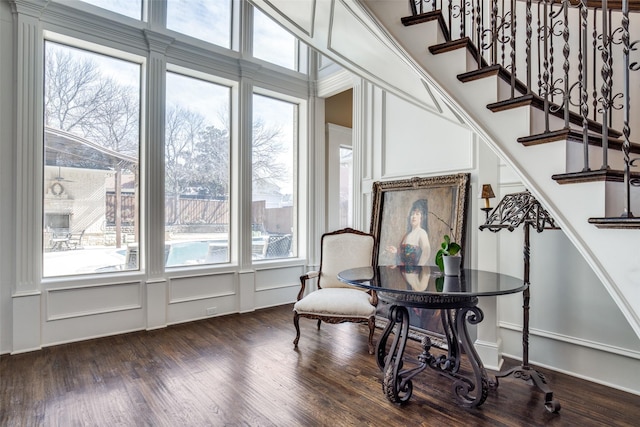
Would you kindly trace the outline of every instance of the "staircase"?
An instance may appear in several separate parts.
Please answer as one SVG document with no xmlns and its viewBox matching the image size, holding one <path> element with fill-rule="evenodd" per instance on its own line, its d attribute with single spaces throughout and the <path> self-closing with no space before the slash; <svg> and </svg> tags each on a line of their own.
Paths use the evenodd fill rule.
<svg viewBox="0 0 640 427">
<path fill-rule="evenodd" d="M 470 126 L 518 173 L 524 184 L 545 206 L 568 237 L 588 261 L 636 332 L 640 336 L 640 263 L 637 255 L 640 221 L 632 212 L 640 213 L 640 189 L 635 188 L 640 179 L 640 174 L 634 170 L 640 147 L 630 141 L 630 128 L 640 130 L 640 121 L 628 113 L 636 100 L 629 101 L 631 89 L 637 98 L 640 94 L 638 77 L 623 68 L 633 71 L 620 57 L 634 49 L 620 9 L 601 14 L 590 3 L 548 2 L 510 2 L 523 18 L 502 8 L 505 2 L 441 3 L 408 0 L 409 6 L 398 1 L 362 0 L 368 11 L 442 92 L 457 105 Z M 580 34 L 579 41 L 566 42 L 571 29 Z M 622 19 L 621 30 L 611 28 L 616 19 Z M 579 64 L 567 65 L 568 60 L 577 58 Z M 516 34 L 515 29 L 522 30 L 526 35 Z M 613 83 L 612 74 L 620 79 Z"/>
<path fill-rule="evenodd" d="M 633 212 L 640 216 L 640 190 L 632 186 L 639 179 L 636 167 L 638 147 L 629 140 L 633 129 L 640 133 L 640 114 L 630 112 L 640 110 L 640 75 L 635 71 L 638 67 L 623 51 L 634 53 L 635 40 L 640 39 L 640 28 L 630 30 L 622 12 L 630 3 L 593 3 L 589 0 L 578 1 L 482 0 L 450 2 L 415 0 L 342 0 L 328 1 L 251 0 L 253 4 L 265 11 L 307 44 L 338 62 L 343 58 L 355 70 L 384 89 L 407 88 L 408 73 L 428 87 L 425 98 L 437 96 L 505 161 L 512 167 L 528 190 L 540 201 L 591 266 L 636 333 L 640 338 L 640 264 L 637 253 L 640 234 L 640 224 Z M 632 0 L 633 14 L 638 8 L 637 0 Z M 397 73 L 388 72 L 392 63 Z M 410 93 L 418 97 L 419 89 Z"/>
</svg>

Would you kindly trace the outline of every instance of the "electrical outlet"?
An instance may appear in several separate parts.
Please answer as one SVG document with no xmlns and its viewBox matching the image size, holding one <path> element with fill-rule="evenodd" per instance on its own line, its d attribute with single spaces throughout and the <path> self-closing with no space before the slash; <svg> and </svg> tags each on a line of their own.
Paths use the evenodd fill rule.
<svg viewBox="0 0 640 427">
<path fill-rule="evenodd" d="M 206 314 L 208 315 L 212 315 L 216 314 L 217 308 L 215 307 L 211 307 L 206 309 Z"/>
</svg>

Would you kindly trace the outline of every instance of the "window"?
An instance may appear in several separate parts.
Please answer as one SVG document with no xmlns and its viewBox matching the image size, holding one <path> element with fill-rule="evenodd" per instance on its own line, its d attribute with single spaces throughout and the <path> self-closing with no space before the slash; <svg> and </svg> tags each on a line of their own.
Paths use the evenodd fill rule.
<svg viewBox="0 0 640 427">
<path fill-rule="evenodd" d="M 45 43 L 44 138 L 44 169 L 43 196 L 44 258 L 43 273 L 45 277 L 109 271 L 138 268 L 137 263 L 126 263 L 128 244 L 137 245 L 139 217 L 138 170 L 141 65 L 49 41 Z"/>
<path fill-rule="evenodd" d="M 253 259 L 287 258 L 296 255 L 294 240 L 296 233 L 295 209 L 296 205 L 296 178 L 295 174 L 298 131 L 298 108 L 296 104 L 254 93 L 253 100 L 252 180 L 252 217 Z"/>
<path fill-rule="evenodd" d="M 167 256 L 166 267 L 228 262 L 230 258 L 229 250 L 230 210 L 229 188 L 230 152 L 229 113 L 231 91 L 228 87 L 169 71 L 167 75 L 167 99 L 165 127 L 165 229 Z"/>
<path fill-rule="evenodd" d="M 250 262 L 242 257 L 251 253 L 251 262 L 299 256 L 300 222 L 298 160 L 300 133 L 306 135 L 306 104 L 308 87 L 287 84 L 300 63 L 300 42 L 259 11 L 255 31 L 245 26 L 252 23 L 250 14 L 236 13 L 243 7 L 252 12 L 253 6 L 247 0 L 86 0 L 57 0 L 68 7 L 43 8 L 44 62 L 44 149 L 42 189 L 43 273 L 45 278 L 112 272 L 138 272 L 146 265 L 155 270 L 164 265 L 170 275 L 190 274 L 186 269 L 225 269 Z M 257 36 L 257 51 L 264 59 L 275 53 L 274 62 L 286 58 L 280 67 L 225 49 L 234 46 L 251 46 L 240 38 Z M 149 28 L 171 46 L 154 52 L 152 68 L 147 70 L 145 57 L 149 34 L 140 28 Z M 253 80 L 243 80 L 242 65 L 246 60 L 259 66 L 260 79 L 268 88 L 252 88 Z M 93 20 L 103 26 L 113 25 L 113 32 L 94 34 L 84 40 L 77 37 L 90 34 Z M 244 129 L 244 117 L 251 117 L 253 134 L 247 135 L 234 129 Z M 253 236 L 251 251 L 240 246 L 250 228 Z M 56 25 L 53 12 L 79 28 Z M 252 164 L 252 173 L 240 175 L 237 167 Z M 144 180 L 157 175 L 161 166 L 165 178 Z M 141 24 L 130 17 L 149 19 L 149 25 Z M 157 134 L 164 133 L 165 141 L 155 141 Z M 270 42 L 276 42 L 276 48 L 268 53 Z M 246 88 L 254 95 L 242 97 Z M 148 158 L 153 164 L 140 164 Z M 144 241 L 155 247 L 142 247 Z"/>
<path fill-rule="evenodd" d="M 348 227 L 352 227 L 353 193 L 353 149 L 350 147 L 340 147 L 340 186 L 339 223 L 341 228 Z"/>
<path fill-rule="evenodd" d="M 221 46 L 226 48 L 230 48 L 231 42 L 231 23 L 232 17 L 231 0 L 200 1 L 188 0 L 167 0 L 167 28 L 198 39 Z"/>
<path fill-rule="evenodd" d="M 295 37 L 285 30 L 269 17 L 254 7 L 253 53 L 253 57 L 293 70 L 298 70 L 297 57 L 297 43 Z"/>
</svg>

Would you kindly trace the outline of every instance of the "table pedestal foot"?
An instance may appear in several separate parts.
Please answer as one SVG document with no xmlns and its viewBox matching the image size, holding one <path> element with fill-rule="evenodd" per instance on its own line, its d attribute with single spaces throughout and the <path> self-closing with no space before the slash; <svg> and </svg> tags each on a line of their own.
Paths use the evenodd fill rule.
<svg viewBox="0 0 640 427">
<path fill-rule="evenodd" d="M 468 357 L 468 360 L 473 370 L 473 381 L 456 373 L 452 373 L 451 376 L 455 377 L 454 390 L 456 394 L 465 406 L 474 407 L 482 405 L 488 396 L 489 388 L 489 381 L 487 373 L 482 362 L 473 345 L 468 335 L 467 322 L 473 324 L 477 324 L 481 322 L 484 316 L 481 310 L 477 306 L 466 307 L 455 310 L 455 328 L 459 341 Z M 470 394 L 475 391 L 475 395 Z"/>
<path fill-rule="evenodd" d="M 403 370 L 404 359 L 403 359 L 406 342 L 408 338 L 409 322 L 409 313 L 405 306 L 391 306 L 389 310 L 389 321 L 378 344 L 378 349 L 377 353 L 379 366 L 382 364 L 384 375 L 382 388 L 389 401 L 398 404 L 402 404 L 407 402 L 411 397 L 413 388 L 411 378 L 420 371 L 424 369 L 424 366 L 409 370 Z M 388 353 L 385 356 L 386 350 L 386 342 L 396 323 L 398 326 Z"/>
<path fill-rule="evenodd" d="M 561 407 L 560 402 L 553 398 L 553 392 L 547 385 L 545 375 L 529 366 L 518 366 L 497 374 L 495 376 L 495 381 L 490 384 L 493 388 L 497 387 L 499 382 L 498 378 L 502 378 L 511 375 L 515 378 L 519 378 L 525 381 L 532 381 L 535 386 L 543 393 L 545 394 L 545 403 L 544 405 L 546 410 L 552 413 L 556 413 L 560 411 Z"/>
</svg>

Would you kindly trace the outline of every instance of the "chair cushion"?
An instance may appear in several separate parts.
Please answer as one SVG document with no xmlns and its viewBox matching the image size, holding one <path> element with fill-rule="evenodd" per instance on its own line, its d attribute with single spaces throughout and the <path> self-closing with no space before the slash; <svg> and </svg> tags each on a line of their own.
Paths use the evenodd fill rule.
<svg viewBox="0 0 640 427">
<path fill-rule="evenodd" d="M 341 271 L 351 268 L 371 266 L 372 262 L 372 257 L 374 242 L 373 236 L 369 234 L 364 235 L 352 233 L 342 233 L 338 234 L 328 234 L 323 236 L 322 241 L 321 276 L 319 280 L 319 288 L 340 288 L 344 287 L 349 288 L 356 289 L 340 281 L 337 276 Z"/>
<path fill-rule="evenodd" d="M 374 315 L 376 311 L 376 307 L 371 304 L 369 294 L 358 289 L 344 288 L 328 288 L 317 290 L 309 294 L 297 302 L 294 306 L 294 311 L 301 315 L 307 314 L 333 316 L 334 317 L 357 317 L 368 318 Z"/>
</svg>

